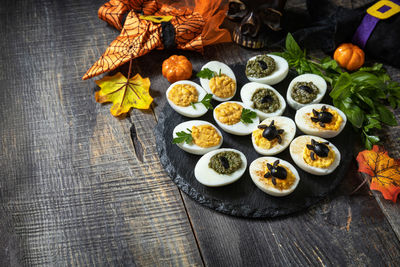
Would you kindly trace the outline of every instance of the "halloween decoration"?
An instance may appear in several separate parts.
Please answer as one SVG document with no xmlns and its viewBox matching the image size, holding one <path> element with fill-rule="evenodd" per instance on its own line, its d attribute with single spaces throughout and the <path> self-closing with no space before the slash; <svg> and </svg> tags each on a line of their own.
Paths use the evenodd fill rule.
<svg viewBox="0 0 400 267">
<path fill-rule="evenodd" d="M 120 35 L 113 41 L 100 58 L 86 73 L 83 77 L 84 80 L 112 70 L 135 58 L 139 57 L 148 53 L 154 49 L 161 49 L 176 48 L 201 52 L 204 46 L 212 44 L 231 41 L 229 31 L 218 28 L 225 16 L 225 10 L 220 10 L 220 0 L 210 2 L 203 0 L 196 1 L 196 6 L 192 9 L 184 7 L 178 8 L 153 0 L 112 0 L 101 6 L 98 12 L 99 17 L 121 31 Z"/>
<path fill-rule="evenodd" d="M 162 73 L 164 77 L 166 77 L 169 82 L 172 83 L 177 82 L 175 81 L 190 79 L 190 78 L 192 74 L 192 65 L 188 59 L 184 56 L 173 55 L 164 61 L 162 65 Z"/>
<path fill-rule="evenodd" d="M 239 24 L 234 30 L 232 34 L 234 42 L 238 43 L 240 45 L 251 48 L 261 48 L 265 47 L 267 43 L 268 35 L 274 32 L 281 30 L 281 19 L 286 1 L 287 0 L 229 0 L 229 8 L 227 13 L 227 17 L 232 20 L 237 21 Z"/>
<path fill-rule="evenodd" d="M 274 120 L 272 120 L 269 126 L 268 126 L 264 124 L 261 124 L 257 127 L 260 129 L 264 129 L 262 135 L 265 138 L 270 141 L 277 139 L 279 144 L 281 144 L 282 140 L 281 134 L 282 135 L 284 131 L 284 129 L 277 129 L 275 125 L 274 124 Z"/>
<path fill-rule="evenodd" d="M 310 17 L 299 14 L 287 14 L 287 17 L 303 17 L 303 21 L 310 21 L 305 25 L 301 25 L 300 20 L 285 20 L 283 27 L 292 33 L 295 38 L 300 44 L 308 49 L 321 48 L 327 53 L 332 53 L 339 44 L 350 42 L 359 46 L 369 58 L 373 58 L 396 67 L 400 67 L 400 49 L 397 48 L 400 41 L 400 13 L 395 13 L 400 11 L 400 0 L 391 0 L 379 1 L 374 5 L 371 3 L 359 8 L 353 9 L 349 9 L 337 6 L 329 0 L 307 0 L 307 9 Z M 371 18 L 374 14 L 381 18 Z M 372 12 L 367 11 L 372 7 Z"/>
<path fill-rule="evenodd" d="M 322 127 L 325 127 L 325 123 L 329 123 L 332 121 L 333 117 L 332 113 L 328 112 L 326 106 L 322 106 L 321 111 L 319 112 L 314 109 L 312 110 L 314 117 L 311 117 L 311 120 L 316 123 L 320 123 L 318 124 Z"/>
<path fill-rule="evenodd" d="M 365 150 L 359 153 L 356 159 L 359 165 L 358 171 L 369 175 L 370 177 L 366 178 L 354 191 L 354 192 L 361 188 L 368 181 L 371 190 L 376 190 L 381 192 L 384 198 L 393 202 L 397 201 L 400 190 L 400 163 L 399 159 L 394 159 L 389 156 L 387 151 L 386 151 L 381 147 L 374 145 L 372 150 Z"/>
<path fill-rule="evenodd" d="M 364 64 L 365 56 L 363 50 L 361 49 L 357 46 L 350 43 L 345 43 L 341 45 L 336 49 L 333 57 L 338 63 L 341 67 L 345 68 L 350 71 L 352 71 L 358 69 Z"/>
</svg>

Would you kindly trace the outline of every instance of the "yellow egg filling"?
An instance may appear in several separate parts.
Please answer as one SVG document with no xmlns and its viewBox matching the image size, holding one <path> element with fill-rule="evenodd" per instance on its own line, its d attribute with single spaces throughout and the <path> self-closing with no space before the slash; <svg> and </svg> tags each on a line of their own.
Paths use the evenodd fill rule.
<svg viewBox="0 0 400 267">
<path fill-rule="evenodd" d="M 269 172 L 269 170 L 265 162 L 265 170 L 261 172 L 260 173 L 260 181 L 264 183 L 266 186 L 275 188 L 282 191 L 282 190 L 286 190 L 292 187 L 296 180 L 296 176 L 290 171 L 290 169 L 283 165 L 279 164 L 277 165 L 286 169 L 287 173 L 287 175 L 286 179 L 282 179 L 276 178 L 275 177 L 276 185 L 273 184 L 272 179 L 271 177 L 267 178 L 264 177 L 265 174 Z M 274 162 L 269 163 L 272 165 L 273 163 Z"/>
<path fill-rule="evenodd" d="M 231 125 L 238 123 L 240 121 L 243 107 L 239 104 L 235 103 L 231 103 L 227 102 L 229 103 L 224 103 L 218 106 L 215 110 L 216 117 L 220 122 L 224 124 Z"/>
<path fill-rule="evenodd" d="M 262 129 L 257 129 L 253 131 L 254 141 L 255 139 L 255 144 L 259 147 L 265 149 L 269 149 L 273 147 L 278 143 L 278 139 L 274 139 L 270 141 L 262 136 L 264 130 Z"/>
<path fill-rule="evenodd" d="M 191 134 L 193 139 L 193 143 L 201 147 L 202 147 L 206 148 L 215 146 L 219 144 L 221 139 L 221 137 L 213 126 L 209 125 L 201 125 L 197 126 L 193 126 L 191 130 L 192 132 Z"/>
<path fill-rule="evenodd" d="M 312 160 L 310 155 L 312 151 L 305 147 L 303 151 L 303 158 L 304 160 L 308 165 L 320 168 L 328 168 L 334 162 L 335 158 L 335 154 L 333 150 L 329 148 L 329 152 L 327 157 L 320 157 L 315 154 L 317 153 L 314 153 L 314 156 L 315 160 Z"/>
<path fill-rule="evenodd" d="M 325 127 L 320 126 L 319 122 L 311 122 L 319 129 L 328 130 L 332 130 L 336 131 L 340 128 L 341 122 L 342 124 L 343 119 L 338 113 L 338 112 L 329 108 L 328 108 L 324 111 L 331 113 L 333 116 L 332 121 L 329 123 L 325 123 Z M 313 115 L 312 113 L 308 113 L 308 116 L 313 117 Z M 321 112 L 321 110 L 317 110 L 315 111 Z"/>
<path fill-rule="evenodd" d="M 188 106 L 192 103 L 198 102 L 198 93 L 197 89 L 193 86 L 188 84 L 177 84 L 169 91 L 168 96 L 168 97 L 175 105 L 183 107 L 187 107 Z"/>
<path fill-rule="evenodd" d="M 209 86 L 213 94 L 221 98 L 226 98 L 230 97 L 234 95 L 236 89 L 236 85 L 234 80 L 228 76 L 224 74 L 222 74 L 222 75 L 214 77 L 210 79 Z"/>
</svg>

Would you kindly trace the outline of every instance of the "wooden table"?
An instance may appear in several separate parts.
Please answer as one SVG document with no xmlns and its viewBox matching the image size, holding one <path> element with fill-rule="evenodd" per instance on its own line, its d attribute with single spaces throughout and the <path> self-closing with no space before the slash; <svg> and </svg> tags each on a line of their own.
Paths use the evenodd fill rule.
<svg viewBox="0 0 400 267">
<path fill-rule="evenodd" d="M 350 192 L 361 182 L 355 163 L 339 187 L 325 200 L 304 212 L 277 219 L 252 220 L 226 216 L 201 206 L 182 193 L 166 174 L 159 162 L 153 132 L 157 119 L 166 100 L 164 94 L 169 83 L 161 76 L 160 66 L 163 60 L 174 52 L 157 51 L 134 61 L 134 72 L 151 79 L 151 94 L 154 98 L 153 108 L 147 111 L 131 110 L 130 119 L 118 120 L 109 113 L 110 106 L 95 103 L 94 92 L 97 88 L 93 80 L 81 81 L 83 74 L 100 56 L 118 32 L 97 18 L 97 9 L 104 2 L 99 0 L 42 1 L 8 0 L 1 4 L 0 130 L 0 266 L 38 265 L 59 266 L 81 265 L 98 266 L 116 265 L 121 266 L 200 266 L 323 265 L 346 266 L 375 265 L 400 266 L 400 205 L 383 200 L 380 193 L 371 193 L 366 187 L 351 196 Z M 204 55 L 188 52 L 181 53 L 191 58 L 196 71 L 207 61 L 218 60 L 231 64 L 243 61 L 259 52 L 243 49 L 234 44 L 206 47 Z M 399 128 L 385 129 L 388 144 L 398 136 Z M 130 134 L 131 121 L 135 124 L 137 141 L 133 146 Z M 391 74 L 399 81 L 400 71 L 390 68 Z M 352 6 L 352 1 L 339 1 L 346 6 Z M 399 157 L 399 150 L 393 150 L 393 155 Z"/>
</svg>

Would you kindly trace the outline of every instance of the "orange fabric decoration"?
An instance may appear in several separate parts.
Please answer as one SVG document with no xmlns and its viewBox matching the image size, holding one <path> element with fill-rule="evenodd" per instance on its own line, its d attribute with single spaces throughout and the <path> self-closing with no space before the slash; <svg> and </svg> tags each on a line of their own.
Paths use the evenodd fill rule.
<svg viewBox="0 0 400 267">
<path fill-rule="evenodd" d="M 169 82 L 172 83 L 177 82 L 175 81 L 190 79 L 190 78 L 192 74 L 192 65 L 190 61 L 184 56 L 173 55 L 164 61 L 162 65 L 162 73 L 164 77 L 166 77 Z"/>
<path fill-rule="evenodd" d="M 335 61 L 342 67 L 348 69 L 346 70 L 352 71 L 357 69 L 361 67 L 364 63 L 365 59 L 365 55 L 363 50 L 356 45 L 354 45 L 350 43 L 343 43 L 336 49 L 333 56 Z"/>
<path fill-rule="evenodd" d="M 154 49 L 164 49 L 162 34 L 163 29 L 162 24 L 142 17 L 140 15 L 149 16 L 155 16 L 160 17 L 160 21 L 166 16 L 172 16 L 168 23 L 172 24 L 175 34 L 175 44 L 178 49 L 190 50 L 202 52 L 205 45 L 231 41 L 229 31 L 218 28 L 225 16 L 225 10 L 219 10 L 221 0 L 210 1 L 206 0 L 196 0 L 194 9 L 184 8 L 177 8 L 171 5 L 164 4 L 154 0 L 112 0 L 101 6 L 98 12 L 99 17 L 121 31 L 120 35 L 113 41 L 100 58 L 86 73 L 83 77 L 84 80 L 115 69 L 132 59 L 139 57 L 148 53 Z M 123 25 L 123 19 L 126 14 L 126 20 Z"/>
<path fill-rule="evenodd" d="M 371 176 L 370 189 L 379 191 L 383 194 L 384 198 L 396 202 L 397 198 L 400 192 L 400 160 L 391 158 L 386 151 L 378 146 L 374 145 L 372 150 L 365 150 L 359 153 L 356 159 L 359 163 L 359 167 L 358 171 L 365 173 Z"/>
</svg>

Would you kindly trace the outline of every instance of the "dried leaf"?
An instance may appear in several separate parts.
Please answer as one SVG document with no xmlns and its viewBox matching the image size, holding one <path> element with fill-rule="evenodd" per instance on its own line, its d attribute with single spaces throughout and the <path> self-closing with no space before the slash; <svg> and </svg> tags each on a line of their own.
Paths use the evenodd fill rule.
<svg viewBox="0 0 400 267">
<path fill-rule="evenodd" d="M 112 102 L 113 104 L 110 110 L 112 115 L 116 116 L 116 117 L 126 113 L 132 108 L 144 109 L 148 109 L 153 100 L 149 93 L 150 83 L 149 78 L 143 78 L 138 74 L 128 80 L 124 75 L 119 72 L 113 76 L 106 76 L 95 83 L 102 89 L 96 92 L 95 97 L 96 101 L 100 103 Z"/>
<path fill-rule="evenodd" d="M 384 198 L 395 202 L 397 201 L 397 197 L 400 192 L 400 160 L 391 158 L 386 151 L 378 146 L 374 145 L 372 150 L 365 150 L 359 153 L 357 157 L 357 160 L 359 164 L 359 168 L 358 171 L 365 173 L 371 176 L 370 189 L 379 191 L 383 194 Z"/>
</svg>

